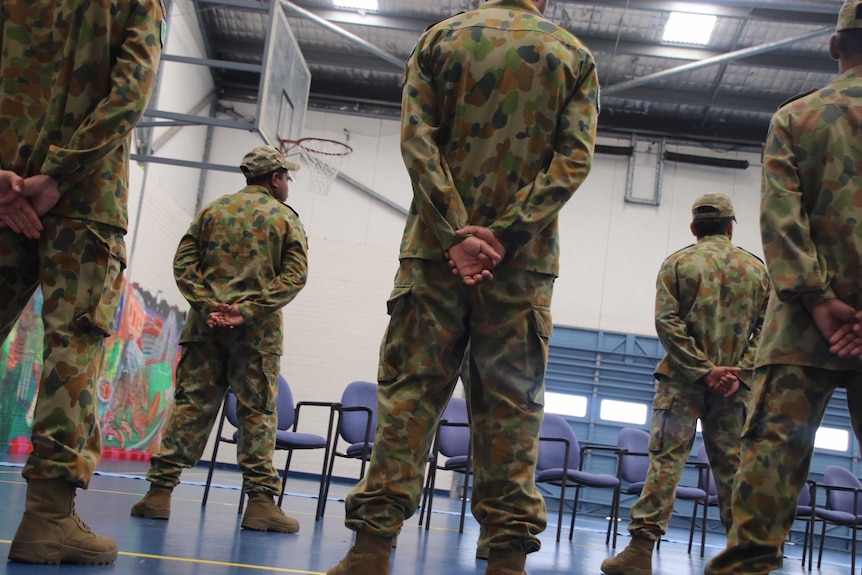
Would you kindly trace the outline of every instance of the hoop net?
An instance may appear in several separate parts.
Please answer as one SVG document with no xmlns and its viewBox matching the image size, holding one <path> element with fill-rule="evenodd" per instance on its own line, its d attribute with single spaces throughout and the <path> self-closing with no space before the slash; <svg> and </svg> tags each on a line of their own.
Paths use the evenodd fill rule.
<svg viewBox="0 0 862 575">
<path fill-rule="evenodd" d="M 320 138 L 305 138 L 295 141 L 285 140 L 281 142 L 282 152 L 287 156 L 299 154 L 303 162 L 308 168 L 310 176 L 309 190 L 314 194 L 324 196 L 328 194 L 332 184 L 343 166 L 346 157 L 353 151 L 352 147 L 338 141 Z"/>
</svg>

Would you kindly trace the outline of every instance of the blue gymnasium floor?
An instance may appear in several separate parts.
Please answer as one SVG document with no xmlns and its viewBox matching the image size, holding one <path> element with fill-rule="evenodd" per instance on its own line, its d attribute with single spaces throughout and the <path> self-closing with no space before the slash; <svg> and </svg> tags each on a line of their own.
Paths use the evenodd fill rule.
<svg viewBox="0 0 862 575">
<path fill-rule="evenodd" d="M 349 488 L 333 483 L 324 519 L 314 522 L 318 481 L 306 479 L 289 479 L 283 509 L 301 522 L 300 534 L 291 535 L 240 530 L 240 517 L 237 513 L 239 472 L 218 469 L 214 482 L 222 487 L 212 489 L 206 509 L 200 506 L 207 469 L 198 466 L 182 474 L 185 482 L 174 491 L 171 520 L 161 521 L 131 517 L 128 510 L 150 486 L 144 479 L 147 463 L 104 460 L 88 491 L 78 491 L 77 510 L 96 532 L 116 538 L 120 550 L 117 563 L 107 566 L 46 566 L 19 564 L 0 560 L 0 575 L 86 574 L 137 575 L 251 575 L 271 573 L 322 575 L 343 556 L 352 543 L 352 534 L 343 525 L 343 496 Z M 483 575 L 487 563 L 474 559 L 478 526 L 469 515 L 462 535 L 458 533 L 459 503 L 453 499 L 437 496 L 430 532 L 418 524 L 418 515 L 406 521 L 394 553 L 392 575 Z M 567 520 L 560 545 L 555 542 L 556 516 L 552 513 L 547 531 L 542 534 L 543 550 L 528 557 L 527 570 L 532 575 L 571 574 L 600 574 L 600 562 L 613 553 L 604 543 L 605 520 L 579 515 L 572 542 L 568 541 Z M 0 552 L 5 558 L 23 509 L 26 488 L 18 461 L 0 464 L 0 494 L 5 518 L 0 529 Z M 701 575 L 706 560 L 686 552 L 688 531 L 671 530 L 654 556 L 653 571 L 656 575 Z M 847 553 L 825 552 L 822 569 L 811 571 L 823 575 L 848 575 L 850 558 Z M 783 574 L 809 573 L 800 567 L 801 546 L 787 546 Z M 706 551 L 707 559 L 723 547 L 723 537 L 709 533 Z M 618 551 L 628 543 L 628 537 L 623 523 L 618 542 Z"/>
</svg>

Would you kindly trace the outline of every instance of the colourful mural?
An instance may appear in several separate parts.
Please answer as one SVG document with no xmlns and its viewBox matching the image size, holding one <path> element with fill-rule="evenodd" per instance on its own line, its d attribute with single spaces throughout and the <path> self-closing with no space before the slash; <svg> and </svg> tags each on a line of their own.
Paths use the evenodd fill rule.
<svg viewBox="0 0 862 575">
<path fill-rule="evenodd" d="M 177 307 L 164 303 L 160 292 L 154 296 L 136 284 L 126 284 L 115 332 L 105 343 L 105 355 L 102 376 L 97 386 L 99 409 L 105 457 L 121 456 L 131 453 L 151 454 L 158 449 L 162 431 L 173 404 L 173 373 L 180 351 L 178 341 L 185 315 Z M 30 450 L 29 439 L 36 393 L 41 370 L 43 331 L 40 319 L 43 295 L 38 290 L 0 351 L 0 452 L 21 452 Z"/>
</svg>

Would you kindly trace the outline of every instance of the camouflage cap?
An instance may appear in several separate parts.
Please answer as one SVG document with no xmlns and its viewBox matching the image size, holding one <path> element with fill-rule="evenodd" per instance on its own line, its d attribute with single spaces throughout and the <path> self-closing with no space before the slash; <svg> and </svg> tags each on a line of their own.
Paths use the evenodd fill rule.
<svg viewBox="0 0 862 575">
<path fill-rule="evenodd" d="M 694 203 L 692 207 L 692 217 L 693 221 L 712 219 L 733 219 L 735 222 L 735 215 L 733 205 L 731 199 L 727 195 L 719 193 L 709 193 L 698 198 Z"/>
<path fill-rule="evenodd" d="M 862 28 L 862 13 L 859 12 L 862 7 L 862 0 L 846 0 L 840 9 L 836 29 L 836 33 L 844 30 Z"/>
<path fill-rule="evenodd" d="M 281 168 L 291 171 L 296 171 L 300 169 L 300 165 L 295 162 L 289 161 L 276 149 L 270 146 L 258 146 L 245 155 L 240 165 L 240 168 L 246 177 L 255 177 L 271 173 Z"/>
</svg>

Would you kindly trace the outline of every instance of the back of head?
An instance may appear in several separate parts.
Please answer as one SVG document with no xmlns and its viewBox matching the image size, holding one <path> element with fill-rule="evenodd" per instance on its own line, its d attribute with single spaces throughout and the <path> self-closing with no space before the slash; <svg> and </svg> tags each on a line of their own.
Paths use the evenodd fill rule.
<svg viewBox="0 0 862 575">
<path fill-rule="evenodd" d="M 699 238 L 707 236 L 726 233 L 727 226 L 731 221 L 735 221 L 735 214 L 733 205 L 730 197 L 720 193 L 708 193 L 697 198 L 692 206 L 692 225 L 695 235 Z"/>
<path fill-rule="evenodd" d="M 862 55 L 862 0 L 845 0 L 839 12 L 836 28 L 836 38 L 841 57 L 846 58 L 854 57 Z"/>
<path fill-rule="evenodd" d="M 280 151 L 273 147 L 269 146 L 258 146 L 245 155 L 241 161 L 240 168 L 245 176 L 247 181 L 250 182 L 279 170 L 298 170 L 300 166 L 296 163 L 287 160 Z"/>
</svg>

